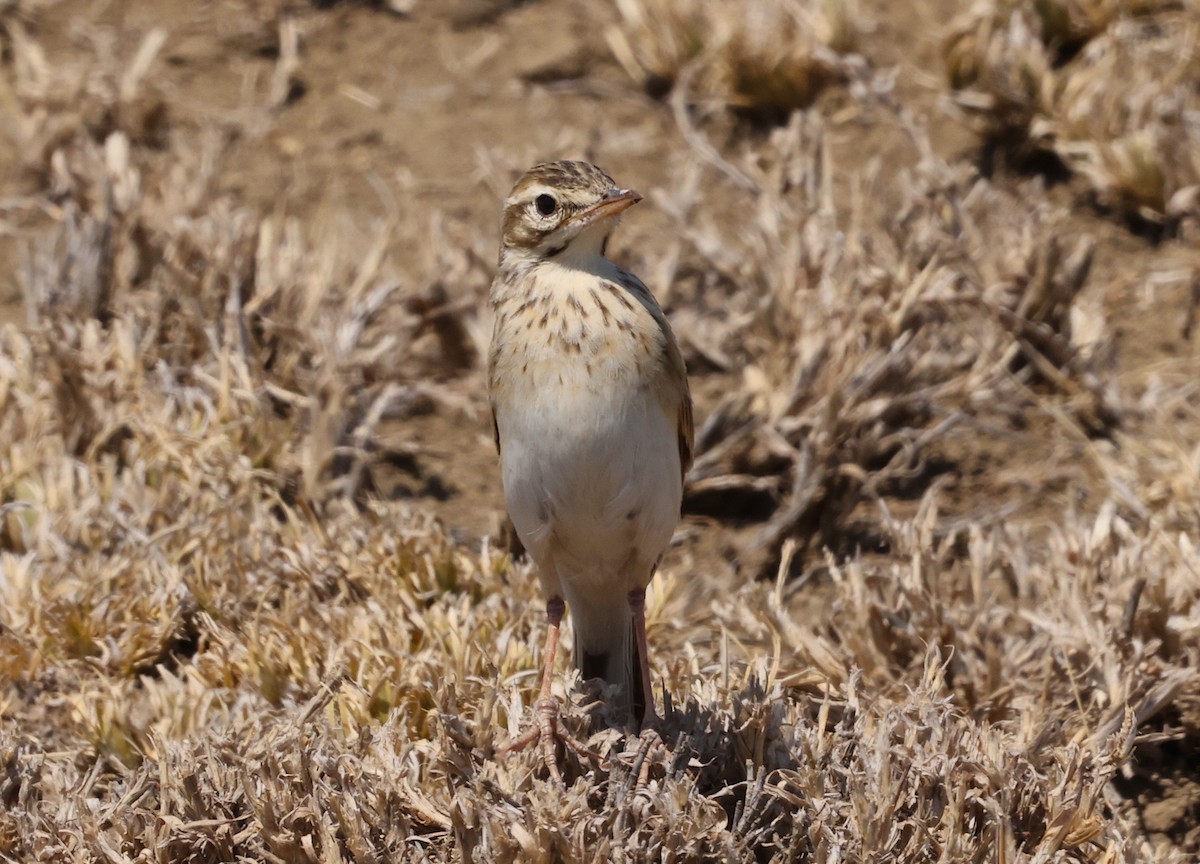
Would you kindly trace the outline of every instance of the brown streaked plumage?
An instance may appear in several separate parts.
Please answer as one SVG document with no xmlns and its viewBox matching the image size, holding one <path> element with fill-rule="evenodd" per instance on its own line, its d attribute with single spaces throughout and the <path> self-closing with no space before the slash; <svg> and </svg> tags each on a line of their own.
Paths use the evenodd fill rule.
<svg viewBox="0 0 1200 864">
<path fill-rule="evenodd" d="M 646 653 L 644 592 L 678 522 L 684 477 L 692 461 L 693 431 L 692 408 L 683 359 L 666 317 L 645 284 L 604 257 L 608 238 L 621 213 L 642 199 L 635 191 L 619 188 L 608 174 L 585 162 L 555 162 L 535 166 L 520 179 L 505 202 L 499 268 L 490 293 L 495 322 L 488 366 L 489 392 L 509 514 L 536 566 L 546 595 L 549 630 L 537 724 L 512 746 L 539 741 L 551 772 L 556 775 L 557 705 L 548 697 L 563 605 L 571 609 L 575 632 L 574 660 L 585 677 L 601 677 L 616 687 L 617 697 L 645 727 L 657 724 Z"/>
</svg>

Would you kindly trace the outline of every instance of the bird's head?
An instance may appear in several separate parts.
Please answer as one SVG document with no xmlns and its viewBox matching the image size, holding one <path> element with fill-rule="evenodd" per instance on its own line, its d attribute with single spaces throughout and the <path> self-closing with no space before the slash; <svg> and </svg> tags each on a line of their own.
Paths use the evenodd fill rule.
<svg viewBox="0 0 1200 864">
<path fill-rule="evenodd" d="M 540 164 L 528 170 L 516 184 L 505 203 L 502 231 L 501 261 L 550 259 L 568 251 L 570 258 L 603 255 L 607 239 L 622 212 L 643 198 L 635 191 L 618 187 L 610 176 L 594 165 L 579 161 L 561 161 Z"/>
</svg>

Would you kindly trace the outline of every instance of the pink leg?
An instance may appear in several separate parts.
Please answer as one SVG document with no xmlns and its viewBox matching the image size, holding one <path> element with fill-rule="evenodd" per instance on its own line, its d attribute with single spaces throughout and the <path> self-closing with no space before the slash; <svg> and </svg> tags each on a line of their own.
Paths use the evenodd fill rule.
<svg viewBox="0 0 1200 864">
<path fill-rule="evenodd" d="M 640 664 L 640 674 L 645 710 L 642 722 L 642 729 L 661 729 L 662 721 L 656 711 L 648 657 L 648 649 L 645 626 L 645 588 L 639 588 L 628 592 L 628 603 L 632 614 L 635 637 Z"/>
<path fill-rule="evenodd" d="M 551 694 L 555 662 L 559 641 L 560 628 L 565 608 L 563 598 L 555 596 L 547 599 L 546 610 L 548 628 L 544 650 L 542 681 L 538 700 L 535 705 L 535 719 L 533 724 L 521 735 L 501 748 L 501 752 L 515 752 L 537 742 L 543 760 L 552 778 L 561 785 L 562 777 L 557 764 L 556 741 L 561 740 L 582 756 L 598 760 L 601 758 L 559 728 L 559 706 Z"/>
<path fill-rule="evenodd" d="M 551 699 L 551 689 L 554 667 L 558 648 L 561 622 L 565 611 L 565 603 L 561 597 L 556 596 L 548 599 L 546 604 L 547 630 L 546 640 L 544 648 L 543 674 L 539 698 L 539 702 Z"/>
</svg>

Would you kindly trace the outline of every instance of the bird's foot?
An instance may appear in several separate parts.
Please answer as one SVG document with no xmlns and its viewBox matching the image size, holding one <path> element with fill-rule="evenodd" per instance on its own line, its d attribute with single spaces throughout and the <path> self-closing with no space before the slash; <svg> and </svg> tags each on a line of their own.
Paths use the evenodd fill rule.
<svg viewBox="0 0 1200 864">
<path fill-rule="evenodd" d="M 643 718 L 636 741 L 636 749 L 628 750 L 621 761 L 629 760 L 631 781 L 633 788 L 642 788 L 647 784 L 651 768 L 656 760 L 649 758 L 658 749 L 666 750 L 665 731 L 663 719 L 650 709 Z"/>
<path fill-rule="evenodd" d="M 599 764 L 603 762 L 603 757 L 590 749 L 561 726 L 559 704 L 553 697 L 538 700 L 534 708 L 534 722 L 520 735 L 500 748 L 501 753 L 518 752 L 536 743 L 551 777 L 559 786 L 564 784 L 558 764 L 556 744 L 560 742 L 579 756 Z"/>
</svg>

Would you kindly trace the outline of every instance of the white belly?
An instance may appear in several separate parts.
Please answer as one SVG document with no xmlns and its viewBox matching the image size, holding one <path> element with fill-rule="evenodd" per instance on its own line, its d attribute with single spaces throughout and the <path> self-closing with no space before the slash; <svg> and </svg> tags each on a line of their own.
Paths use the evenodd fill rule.
<svg viewBox="0 0 1200 864">
<path fill-rule="evenodd" d="M 660 400 L 632 377 L 618 376 L 601 383 L 579 379 L 579 370 L 569 363 L 548 365 L 523 390 L 527 398 L 497 414 L 501 435 L 503 480 L 509 513 L 522 540 L 552 591 L 558 581 L 564 593 L 582 599 L 600 594 L 620 596 L 649 582 L 655 562 L 668 544 L 678 520 L 682 493 L 676 419 L 667 415 Z"/>
</svg>

